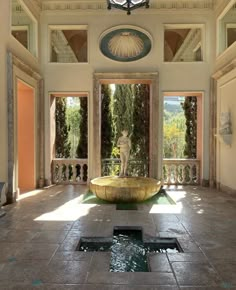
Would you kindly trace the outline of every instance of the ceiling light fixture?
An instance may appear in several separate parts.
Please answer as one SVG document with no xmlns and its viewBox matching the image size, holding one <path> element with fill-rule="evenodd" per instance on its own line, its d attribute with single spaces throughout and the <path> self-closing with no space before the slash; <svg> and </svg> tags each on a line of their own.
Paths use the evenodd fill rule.
<svg viewBox="0 0 236 290">
<path fill-rule="evenodd" d="M 112 7 L 115 8 L 127 11 L 127 14 L 130 15 L 132 10 L 142 7 L 149 8 L 149 0 L 107 0 L 108 6 L 107 8 L 110 10 Z"/>
</svg>

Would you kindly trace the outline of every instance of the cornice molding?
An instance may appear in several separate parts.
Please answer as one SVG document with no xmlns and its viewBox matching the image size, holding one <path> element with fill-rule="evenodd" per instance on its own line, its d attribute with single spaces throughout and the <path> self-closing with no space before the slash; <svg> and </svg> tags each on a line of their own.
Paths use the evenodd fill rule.
<svg viewBox="0 0 236 290">
<path fill-rule="evenodd" d="M 215 72 L 212 76 L 215 80 L 218 80 L 225 75 L 231 71 L 236 68 L 236 59 L 235 59 L 228 64 L 223 67 Z"/>
<path fill-rule="evenodd" d="M 216 17 L 218 17 L 228 4 L 229 2 L 229 0 L 215 0 L 214 9 Z"/>
<path fill-rule="evenodd" d="M 84 0 L 80 1 L 52 0 L 42 0 L 42 11 L 51 11 L 58 10 L 60 11 L 65 10 L 69 11 L 80 10 L 107 10 L 107 4 L 105 0 L 101 0 L 87 1 Z M 213 10 L 215 6 L 215 0 L 191 0 L 193 1 L 185 0 L 180 1 L 178 0 L 161 0 L 150 4 L 150 8 L 145 14 L 149 11 L 156 10 L 190 10 L 194 9 L 207 10 Z M 38 1 L 40 0 L 33 0 Z"/>
<path fill-rule="evenodd" d="M 42 7 L 41 0 L 23 0 L 23 1 L 25 4 L 29 9 L 34 16 L 38 19 L 42 10 Z"/>
<path fill-rule="evenodd" d="M 8 52 L 8 53 L 12 60 L 12 64 L 21 70 L 29 76 L 33 78 L 38 81 L 43 78 L 42 77 L 42 76 L 28 65 L 25 63 L 19 58 L 10 52 Z"/>
</svg>

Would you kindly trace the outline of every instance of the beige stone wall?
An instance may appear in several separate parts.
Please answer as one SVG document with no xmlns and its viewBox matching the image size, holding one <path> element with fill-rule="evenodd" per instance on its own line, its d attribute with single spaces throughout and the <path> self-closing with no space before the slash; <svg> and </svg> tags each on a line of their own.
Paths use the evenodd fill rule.
<svg viewBox="0 0 236 290">
<path fill-rule="evenodd" d="M 9 76 L 6 75 L 9 73 L 9 68 L 7 65 L 7 55 L 9 51 L 18 58 L 24 63 L 31 67 L 35 72 L 39 72 L 39 63 L 37 58 L 36 58 L 19 43 L 11 34 L 11 0 L 5 0 L 0 2 L 0 17 L 1 21 L 0 38 L 1 39 L 0 44 L 0 105 L 0 181 L 8 182 L 8 166 L 9 168 L 8 159 L 8 106 L 7 108 L 8 100 L 7 102 L 8 94 L 8 86 Z M 34 16 L 37 14 L 33 12 Z M 11 89 L 13 90 L 13 86 Z M 14 140 L 11 141 L 14 142 Z"/>
<path fill-rule="evenodd" d="M 1 70 L 0 77 L 0 137 L 0 181 L 7 181 L 7 157 L 8 153 L 7 148 L 7 95 L 7 90 L 6 81 L 7 83 L 6 57 L 7 39 L 9 26 L 5 25 L 1 25 L 0 34 L 0 72 Z M 1 23 L 9 23 L 9 9 L 7 1 L 0 1 L 0 15 Z"/>
<path fill-rule="evenodd" d="M 43 11 L 40 18 L 39 45 L 39 57 L 35 58 L 12 37 L 10 31 L 10 0 L 0 1 L 0 17 L 2 25 L 0 31 L 1 40 L 0 45 L 0 135 L 0 180 L 7 181 L 7 157 L 8 153 L 7 144 L 7 81 L 6 52 L 10 51 L 37 72 L 41 73 L 45 81 L 44 95 L 45 99 L 45 141 L 44 145 L 46 149 L 45 159 L 46 171 L 46 178 L 50 178 L 50 105 L 49 92 L 88 92 L 89 100 L 89 142 L 89 167 L 92 167 L 94 142 L 93 137 L 94 133 L 93 128 L 93 72 L 141 73 L 152 72 L 158 72 L 159 78 L 158 96 L 159 106 L 158 141 L 160 145 L 157 154 L 160 162 L 162 155 L 162 124 L 163 96 L 164 92 L 193 91 L 203 92 L 203 109 L 202 113 L 203 125 L 203 140 L 202 179 L 209 180 L 209 109 L 210 77 L 214 71 L 216 52 L 216 24 L 215 14 L 209 10 L 201 13 L 189 10 L 187 14 L 175 11 L 171 15 L 162 11 L 145 15 L 133 13 L 130 17 L 123 13 L 105 13 L 96 15 L 96 11 L 89 12 L 67 11 Z M 150 33 L 153 39 L 153 47 L 151 51 L 145 58 L 128 64 L 112 61 L 104 57 L 99 50 L 99 37 L 106 30 L 112 27 L 125 24 L 140 27 Z M 205 28 L 204 41 L 205 45 L 204 62 L 194 63 L 163 63 L 163 30 L 164 24 L 175 24 L 203 24 Z M 49 50 L 48 25 L 59 25 L 88 25 L 89 59 L 88 64 L 52 64 L 48 63 Z M 222 67 L 222 63 L 219 57 L 218 66 Z M 37 11 L 32 11 L 34 16 L 38 17 Z M 157 168 L 161 172 L 161 161 Z M 34 6 L 30 5 L 30 9 L 34 9 Z M 28 0 L 24 3 L 32 2 Z"/>
<path fill-rule="evenodd" d="M 174 13 L 170 15 L 163 13 L 146 15 L 136 14 L 134 12 L 130 18 L 124 12 L 112 14 L 106 13 L 97 16 L 92 13 L 83 14 L 73 11 L 68 15 L 51 11 L 44 11 L 41 16 L 41 65 L 44 73 L 45 83 L 45 107 L 46 111 L 45 130 L 45 144 L 46 152 L 45 156 L 46 172 L 46 177 L 50 179 L 50 107 L 49 92 L 79 92 L 84 91 L 88 92 L 89 98 L 89 111 L 90 117 L 89 126 L 90 130 L 89 139 L 89 167 L 93 169 L 93 162 L 94 158 L 92 148 L 94 145 L 93 138 L 94 134 L 93 127 L 93 76 L 94 72 L 109 73 L 109 72 L 124 73 L 141 73 L 158 72 L 159 76 L 159 83 L 158 92 L 160 105 L 158 115 L 159 113 L 158 134 L 158 138 L 159 148 L 157 153 L 158 157 L 158 172 L 157 176 L 159 176 L 161 171 L 162 147 L 162 128 L 163 92 L 180 91 L 200 91 L 204 93 L 202 119 L 203 117 L 203 160 L 202 165 L 203 175 L 203 179 L 209 179 L 209 104 L 210 76 L 213 70 L 215 51 L 215 30 L 214 13 L 210 11 L 200 14 L 192 12 L 186 13 Z M 103 56 L 99 49 L 99 37 L 107 29 L 123 24 L 137 26 L 145 30 L 151 34 L 153 39 L 153 47 L 150 53 L 144 58 L 138 61 L 127 63 L 129 64 L 113 61 Z M 194 63 L 163 63 L 163 57 L 164 43 L 163 39 L 164 35 L 164 23 L 188 23 L 186 24 L 196 23 L 205 25 L 205 34 L 203 38 L 206 48 L 204 54 L 204 62 Z M 72 25 L 88 25 L 89 61 L 87 64 L 73 64 L 69 65 L 56 63 L 52 64 L 48 61 L 49 57 L 48 46 L 49 48 L 48 26 L 57 24 Z M 90 177 L 94 177 L 93 172 Z"/>
<path fill-rule="evenodd" d="M 232 144 L 230 145 L 225 144 L 220 137 L 217 140 L 217 158 L 216 162 L 217 166 L 217 182 L 221 187 L 225 188 L 236 189 L 235 167 L 236 161 L 236 94 L 235 96 L 236 88 L 236 68 L 229 73 L 224 76 L 218 80 L 217 91 L 217 101 L 218 105 L 217 114 L 217 135 L 219 130 L 220 122 L 220 114 L 223 112 L 231 112 L 232 132 Z"/>
</svg>

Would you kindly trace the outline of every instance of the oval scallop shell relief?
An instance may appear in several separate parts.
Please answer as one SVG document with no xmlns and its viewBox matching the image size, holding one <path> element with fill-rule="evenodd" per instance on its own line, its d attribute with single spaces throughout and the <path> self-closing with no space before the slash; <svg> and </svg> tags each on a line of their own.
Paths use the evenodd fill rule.
<svg viewBox="0 0 236 290">
<path fill-rule="evenodd" d="M 129 32 L 122 32 L 120 33 L 115 35 L 109 40 L 108 44 L 108 48 L 110 52 L 113 56 L 117 56 L 123 58 L 130 58 L 135 57 L 141 54 L 144 48 L 144 44 L 142 39 L 137 35 L 133 33 Z"/>
</svg>

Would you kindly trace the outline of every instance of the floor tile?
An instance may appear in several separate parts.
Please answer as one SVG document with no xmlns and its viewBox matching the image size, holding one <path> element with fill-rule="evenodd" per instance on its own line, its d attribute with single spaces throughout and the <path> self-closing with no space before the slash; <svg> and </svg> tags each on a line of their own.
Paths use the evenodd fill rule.
<svg viewBox="0 0 236 290">
<path fill-rule="evenodd" d="M 138 211 L 124 210 L 116 210 L 116 205 L 110 205 L 81 204 L 81 195 L 88 190 L 86 186 L 70 186 L 54 186 L 43 191 L 39 194 L 5 207 L 6 215 L 0 219 L 0 289 L 29 290 L 33 289 L 48 290 L 160 290 L 205 290 L 236 289 L 235 272 L 236 264 L 236 196 L 231 195 L 208 188 L 187 186 L 181 189 L 167 190 L 173 199 L 181 198 L 182 212 L 173 214 L 165 213 L 161 214 L 151 213 L 152 204 L 138 204 Z M 125 227 L 139 227 L 143 229 L 143 238 L 160 237 L 177 238 L 184 252 L 173 254 L 149 254 L 149 261 L 152 272 L 123 273 L 109 271 L 111 252 L 85 252 L 75 251 L 81 237 L 112 237 L 113 229 L 118 226 Z"/>
<path fill-rule="evenodd" d="M 175 274 L 179 285 L 208 286 L 216 286 L 220 284 L 221 280 L 218 274 L 209 264 L 205 263 L 201 263 L 181 262 L 173 262 L 172 265 Z"/>
<path fill-rule="evenodd" d="M 152 272 L 172 272 L 169 261 L 166 254 L 162 254 L 156 253 L 158 254 L 149 254 L 148 256 L 148 260 L 151 273 Z"/>
</svg>

